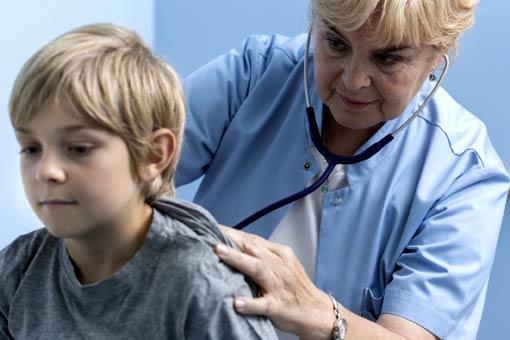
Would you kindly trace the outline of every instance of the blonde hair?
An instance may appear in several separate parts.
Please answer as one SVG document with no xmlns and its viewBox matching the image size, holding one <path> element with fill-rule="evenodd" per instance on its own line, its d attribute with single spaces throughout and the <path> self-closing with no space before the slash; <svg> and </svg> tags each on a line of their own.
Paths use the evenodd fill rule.
<svg viewBox="0 0 510 340">
<path fill-rule="evenodd" d="M 15 81 L 9 105 L 11 123 L 15 127 L 29 121 L 33 115 L 51 100 L 55 100 L 66 108 L 92 124 L 118 135 L 125 141 L 131 157 L 131 168 L 136 179 L 140 180 L 137 164 L 144 161 L 154 150 L 151 145 L 150 134 L 158 128 L 168 128 L 174 133 L 177 141 L 176 153 L 170 164 L 157 179 L 150 183 L 142 183 L 142 193 L 147 201 L 152 201 L 164 194 L 174 195 L 173 177 L 181 147 L 185 112 L 183 94 L 179 79 L 172 67 L 158 57 L 154 56 L 138 35 L 129 29 L 111 24 L 95 24 L 78 28 L 62 35 L 43 47 L 26 62 Z"/>
<path fill-rule="evenodd" d="M 443 53 L 447 53 L 449 49 L 455 54 L 457 53 L 459 36 L 473 25 L 475 8 L 478 4 L 479 0 L 312 0 L 312 10 L 314 18 L 322 20 L 344 31 L 354 31 L 366 24 L 373 25 L 373 39 L 384 45 L 409 45 L 414 48 L 423 45 L 433 46 Z"/>
</svg>

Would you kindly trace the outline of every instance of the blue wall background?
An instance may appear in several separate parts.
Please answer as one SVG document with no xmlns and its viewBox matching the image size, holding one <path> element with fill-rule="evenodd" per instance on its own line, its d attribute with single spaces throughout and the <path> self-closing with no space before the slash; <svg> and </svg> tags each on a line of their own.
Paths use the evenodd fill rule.
<svg viewBox="0 0 510 340">
<path fill-rule="evenodd" d="M 241 45 L 242 40 L 251 34 L 266 33 L 278 33 L 293 35 L 306 31 L 309 21 L 308 0 L 282 0 L 272 1 L 264 0 L 240 1 L 230 0 L 200 1 L 196 0 L 178 1 L 156 0 L 156 24 L 155 45 L 158 52 L 169 60 L 183 77 L 218 55 Z M 507 15 L 510 11 L 510 2 L 502 1 L 481 1 L 475 26 L 462 40 L 459 55 L 446 79 L 444 87 L 449 91 L 451 95 L 479 117 L 486 123 L 493 143 L 508 169 L 510 169 L 510 116 L 508 109 L 510 102 L 508 79 L 510 79 L 510 36 L 507 29 Z M 510 332 L 510 326 L 505 313 L 510 303 L 510 274 L 507 268 L 510 257 L 510 207 L 507 207 L 491 278 L 484 314 L 479 333 L 479 339 L 507 339 Z M 199 182 L 178 188 L 178 195 L 187 199 L 192 199 Z"/>
<path fill-rule="evenodd" d="M 22 64 L 40 47 L 58 35 L 77 26 L 94 22 L 112 22 L 125 25 L 134 29 L 184 76 L 216 56 L 232 48 L 237 48 L 246 36 L 257 33 L 278 33 L 293 35 L 306 31 L 308 21 L 308 0 L 258 0 L 246 1 L 224 0 L 207 1 L 189 0 L 183 1 L 155 0 L 111 0 L 107 1 L 93 0 L 81 1 L 48 0 L 43 2 L 32 0 L 21 0 L 16 2 L 4 2 L 0 14 L 0 116 L 0 159 L 4 165 L 0 167 L 0 177 L 3 181 L 0 198 L 0 249 L 12 241 L 16 236 L 39 227 L 40 223 L 33 214 L 25 199 L 18 171 L 18 148 L 8 120 L 7 105 L 13 81 Z M 459 56 L 445 82 L 445 86 L 453 96 L 486 122 L 494 145 L 508 168 L 510 168 L 510 139 L 507 132 L 510 126 L 508 83 L 510 76 L 510 37 L 506 31 L 506 14 L 510 12 L 510 2 L 500 1 L 482 1 L 479 9 L 476 26 L 463 40 Z M 479 334 L 479 339 L 506 339 L 510 331 L 510 325 L 506 316 L 506 307 L 510 305 L 510 274 L 507 269 L 510 258 L 510 207 L 507 207 L 490 284 L 485 311 Z M 185 198 L 192 199 L 196 183 L 178 189 L 178 195 Z"/>
</svg>

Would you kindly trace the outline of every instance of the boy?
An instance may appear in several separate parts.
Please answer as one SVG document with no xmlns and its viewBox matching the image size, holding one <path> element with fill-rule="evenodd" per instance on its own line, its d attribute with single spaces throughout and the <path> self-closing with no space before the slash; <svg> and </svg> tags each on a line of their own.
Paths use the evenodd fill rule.
<svg viewBox="0 0 510 340">
<path fill-rule="evenodd" d="M 173 175 L 181 145 L 184 110 L 181 88 L 177 77 L 171 67 L 153 55 L 136 34 L 122 27 L 106 24 L 86 26 L 67 33 L 46 45 L 25 64 L 15 83 L 9 107 L 11 121 L 21 148 L 21 172 L 26 195 L 33 209 L 46 228 L 21 236 L 0 252 L 0 339 L 276 339 L 270 321 L 256 317 L 246 317 L 236 314 L 232 305 L 234 296 L 250 294 L 250 288 L 242 276 L 218 261 L 211 248 L 219 242 L 230 243 L 220 232 L 212 217 L 198 206 L 172 199 L 161 199 L 162 194 L 173 195 Z"/>
</svg>

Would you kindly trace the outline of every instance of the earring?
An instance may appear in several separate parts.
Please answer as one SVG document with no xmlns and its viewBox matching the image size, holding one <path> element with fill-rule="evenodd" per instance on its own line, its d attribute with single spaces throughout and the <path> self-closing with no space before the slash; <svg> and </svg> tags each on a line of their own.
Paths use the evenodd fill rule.
<svg viewBox="0 0 510 340">
<path fill-rule="evenodd" d="M 437 78 L 436 77 L 434 74 L 430 74 L 429 76 L 429 80 L 432 81 L 436 81 Z"/>
</svg>

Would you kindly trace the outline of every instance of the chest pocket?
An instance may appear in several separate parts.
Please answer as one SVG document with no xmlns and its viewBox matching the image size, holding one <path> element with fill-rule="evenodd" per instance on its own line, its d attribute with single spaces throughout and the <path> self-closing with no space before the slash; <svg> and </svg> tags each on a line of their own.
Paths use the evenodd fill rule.
<svg viewBox="0 0 510 340">
<path fill-rule="evenodd" d="M 377 321 L 380 315 L 383 303 L 384 297 L 384 293 L 376 296 L 370 288 L 365 288 L 363 294 L 363 298 L 361 312 L 361 316 L 371 321 Z"/>
</svg>

